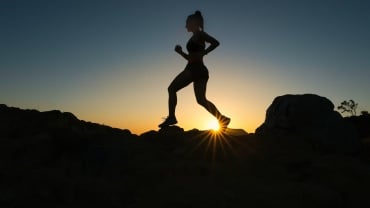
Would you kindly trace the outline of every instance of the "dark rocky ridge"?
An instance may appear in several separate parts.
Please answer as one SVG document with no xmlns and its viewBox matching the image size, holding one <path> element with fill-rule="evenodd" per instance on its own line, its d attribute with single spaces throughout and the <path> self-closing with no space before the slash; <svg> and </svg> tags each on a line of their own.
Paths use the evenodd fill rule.
<svg viewBox="0 0 370 208">
<path fill-rule="evenodd" d="M 248 134 L 235 130 L 216 135 L 209 131 L 184 131 L 178 126 L 159 131 L 150 131 L 139 136 L 131 134 L 128 130 L 122 130 L 79 120 L 72 114 L 58 111 L 40 112 L 33 110 L 23 110 L 0 105 L 0 207 L 24 207 L 28 206 L 49 207 L 188 207 L 334 207 L 369 207 L 370 179 L 370 163 L 368 139 L 361 140 L 359 151 L 349 153 L 325 151 L 312 145 L 309 141 L 294 134 L 260 135 Z"/>
</svg>

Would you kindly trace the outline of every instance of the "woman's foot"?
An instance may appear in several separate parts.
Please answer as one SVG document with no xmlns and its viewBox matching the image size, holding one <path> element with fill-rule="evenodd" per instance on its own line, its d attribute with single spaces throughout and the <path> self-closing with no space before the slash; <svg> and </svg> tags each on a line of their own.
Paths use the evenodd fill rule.
<svg viewBox="0 0 370 208">
<path fill-rule="evenodd" d="M 177 122 L 176 117 L 172 117 L 168 116 L 165 120 L 165 121 L 158 125 L 160 129 L 161 128 L 166 127 L 172 125 L 177 124 Z"/>
<path fill-rule="evenodd" d="M 225 130 L 229 124 L 231 120 L 231 119 L 225 116 L 221 116 L 219 120 L 219 125 L 222 130 Z"/>
</svg>

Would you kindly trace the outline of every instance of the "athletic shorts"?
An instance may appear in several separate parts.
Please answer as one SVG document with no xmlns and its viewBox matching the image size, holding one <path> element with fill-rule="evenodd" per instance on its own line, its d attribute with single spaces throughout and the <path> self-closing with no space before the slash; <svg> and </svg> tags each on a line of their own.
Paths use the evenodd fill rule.
<svg viewBox="0 0 370 208">
<path fill-rule="evenodd" d="M 185 68 L 185 70 L 189 70 L 191 73 L 194 81 L 199 80 L 208 79 L 209 77 L 209 73 L 207 67 L 202 63 L 188 63 Z"/>
</svg>

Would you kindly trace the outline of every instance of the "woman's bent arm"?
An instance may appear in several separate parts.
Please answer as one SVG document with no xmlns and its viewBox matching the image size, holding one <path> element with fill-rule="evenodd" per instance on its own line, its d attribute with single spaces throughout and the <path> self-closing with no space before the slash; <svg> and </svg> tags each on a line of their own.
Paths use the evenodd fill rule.
<svg viewBox="0 0 370 208">
<path fill-rule="evenodd" d="M 203 36 L 205 41 L 211 44 L 210 45 L 208 48 L 206 48 L 204 52 L 206 53 L 204 54 L 207 54 L 212 51 L 217 47 L 220 45 L 219 41 L 214 38 L 206 33 L 204 32 L 203 31 Z"/>
<path fill-rule="evenodd" d="M 189 55 L 182 51 L 181 52 L 177 52 L 185 59 L 188 60 L 189 59 Z"/>
</svg>

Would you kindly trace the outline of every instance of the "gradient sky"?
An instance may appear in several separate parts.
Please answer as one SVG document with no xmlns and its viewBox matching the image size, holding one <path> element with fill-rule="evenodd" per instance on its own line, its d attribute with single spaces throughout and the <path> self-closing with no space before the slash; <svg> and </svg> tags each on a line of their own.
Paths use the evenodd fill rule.
<svg viewBox="0 0 370 208">
<path fill-rule="evenodd" d="M 167 114 L 167 87 L 176 75 L 182 71 L 187 62 L 173 51 L 175 45 L 180 43 L 184 47 L 191 34 L 185 30 L 185 18 L 199 8 L 205 17 L 205 30 L 220 41 L 221 45 L 214 51 L 206 56 L 205 62 L 211 74 L 206 95 L 221 111 L 232 118 L 230 128 L 242 128 L 251 133 L 263 122 L 266 109 L 277 95 L 290 94 L 313 93 L 329 98 L 337 107 L 342 100 L 353 99 L 359 103 L 359 110 L 370 110 L 370 1 L 362 0 L 289 0 L 222 1 L 212 0 L 163 1 L 121 0 L 82 1 L 76 0 L 0 0 L 0 102 L 12 106 L 42 110 L 56 109 L 72 112 L 81 119 L 126 129 L 138 134 L 153 129 L 158 125 Z M 195 102 L 192 85 L 178 92 L 177 117 L 180 125 L 186 129 L 207 129 L 212 116 Z"/>
</svg>

